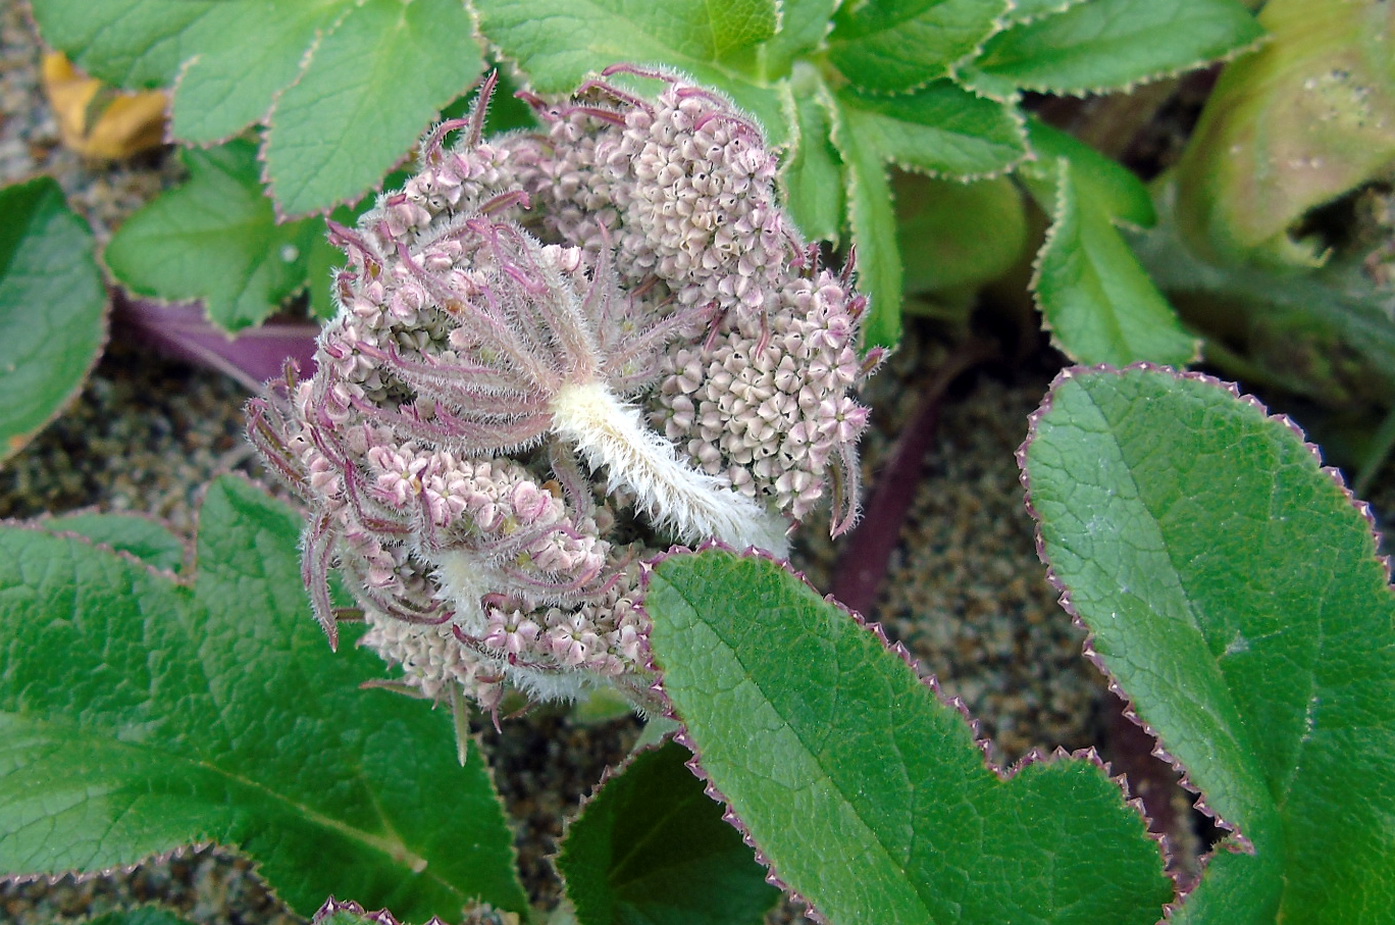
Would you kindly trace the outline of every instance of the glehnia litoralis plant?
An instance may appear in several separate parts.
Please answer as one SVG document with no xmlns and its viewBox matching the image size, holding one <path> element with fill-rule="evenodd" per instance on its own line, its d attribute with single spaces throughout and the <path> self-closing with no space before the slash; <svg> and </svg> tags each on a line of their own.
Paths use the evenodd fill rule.
<svg viewBox="0 0 1395 925">
<path fill-rule="evenodd" d="M 318 616 L 334 639 L 336 614 L 328 579 L 336 563 L 345 571 L 371 630 L 362 641 L 402 668 L 406 684 L 426 697 L 455 701 L 458 690 L 493 711 L 509 687 L 540 701 L 574 697 L 586 686 L 608 679 L 650 703 L 642 642 L 648 621 L 633 604 L 644 563 L 675 542 L 694 544 L 712 538 L 785 556 L 788 530 L 821 502 L 832 499 L 835 535 L 855 520 L 859 474 L 855 446 L 868 414 L 848 392 L 876 366 L 882 354 L 858 355 L 859 321 L 867 303 L 852 289 L 851 274 L 824 269 L 775 200 L 776 161 L 755 125 L 718 94 L 666 75 L 646 74 L 666 84 L 658 98 L 645 100 L 600 79 L 558 106 L 532 99 L 546 131 L 483 139 L 488 84 L 469 119 L 439 126 L 422 143 L 419 172 L 350 228 L 332 230 L 349 259 L 337 282 L 338 315 L 321 334 L 316 376 L 292 384 L 287 409 L 253 401 L 251 433 L 269 462 L 295 485 L 312 509 L 304 544 L 304 572 Z"/>
</svg>

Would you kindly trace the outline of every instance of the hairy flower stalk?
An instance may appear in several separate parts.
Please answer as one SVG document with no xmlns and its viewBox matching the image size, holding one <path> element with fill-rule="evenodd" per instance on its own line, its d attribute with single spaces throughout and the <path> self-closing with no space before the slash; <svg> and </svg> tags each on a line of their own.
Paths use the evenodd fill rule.
<svg viewBox="0 0 1395 925">
<path fill-rule="evenodd" d="M 831 494 L 837 534 L 856 519 L 856 445 L 868 413 L 847 394 L 881 358 L 857 356 L 857 330 L 866 303 L 842 277 L 821 268 L 774 199 L 775 162 L 754 124 L 717 95 L 664 75 L 643 73 L 667 84 L 656 100 L 640 99 L 598 80 L 559 106 L 532 99 L 547 130 L 483 139 L 490 81 L 469 119 L 439 127 L 422 142 L 421 171 L 349 229 L 333 226 L 332 239 L 348 256 L 335 284 L 339 312 L 321 335 L 314 378 L 288 382 L 288 401 L 256 400 L 249 406 L 251 436 L 269 462 L 305 497 L 313 513 L 304 538 L 304 571 L 319 620 L 337 638 L 328 574 L 337 566 L 348 575 L 370 630 L 361 640 L 404 669 L 404 684 L 426 697 L 456 702 L 460 691 L 494 711 L 508 687 L 540 700 L 570 698 L 590 684 L 614 683 L 644 698 L 643 617 L 632 604 L 643 562 L 672 544 L 708 539 L 786 554 L 788 530 Z M 461 140 L 448 150 L 443 139 L 459 129 Z"/>
</svg>

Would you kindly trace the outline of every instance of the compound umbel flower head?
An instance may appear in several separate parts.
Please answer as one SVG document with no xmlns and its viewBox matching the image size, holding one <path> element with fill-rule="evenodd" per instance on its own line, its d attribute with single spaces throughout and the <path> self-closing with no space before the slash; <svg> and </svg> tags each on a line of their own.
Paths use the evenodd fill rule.
<svg viewBox="0 0 1395 925">
<path fill-rule="evenodd" d="M 856 444 L 867 414 L 847 393 L 880 359 L 858 359 L 855 339 L 864 304 L 849 279 L 821 270 L 774 198 L 775 161 L 754 124 L 719 96 L 669 76 L 644 72 L 667 86 L 652 102 L 595 81 L 560 106 L 531 98 L 547 130 L 484 141 L 482 120 L 494 82 L 487 82 L 470 118 L 438 127 L 421 144 L 421 170 L 399 191 L 383 195 L 353 230 L 333 225 L 331 238 L 348 256 L 335 282 L 338 314 L 321 335 L 314 378 L 288 382 L 288 400 L 250 403 L 250 431 L 259 449 L 308 501 L 313 514 L 304 539 L 304 572 L 319 618 L 336 638 L 328 575 L 336 565 L 348 572 L 370 631 L 363 640 L 404 668 L 406 684 L 427 697 L 456 699 L 458 688 L 494 709 L 507 685 L 540 699 L 564 698 L 604 679 L 643 692 L 643 618 L 631 604 L 641 562 L 674 542 L 721 541 L 786 554 L 786 532 L 830 490 L 839 506 L 834 532 L 850 525 L 856 514 Z M 455 148 L 443 146 L 451 131 L 462 132 Z"/>
</svg>

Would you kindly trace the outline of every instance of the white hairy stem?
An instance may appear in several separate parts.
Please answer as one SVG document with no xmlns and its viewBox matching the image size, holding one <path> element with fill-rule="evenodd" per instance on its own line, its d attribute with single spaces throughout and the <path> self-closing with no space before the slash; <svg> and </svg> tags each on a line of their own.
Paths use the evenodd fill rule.
<svg viewBox="0 0 1395 925">
<path fill-rule="evenodd" d="M 733 489 L 727 479 L 703 473 L 681 458 L 668 440 L 645 425 L 639 408 L 618 399 L 603 382 L 566 385 L 557 392 L 550 406 L 553 417 L 552 430 L 575 448 L 593 471 L 605 470 L 612 491 L 620 486 L 633 492 L 659 528 L 670 530 L 681 542 L 694 543 L 714 537 L 740 550 L 752 545 L 782 557 L 788 555 L 787 524 L 783 518 Z"/>
</svg>

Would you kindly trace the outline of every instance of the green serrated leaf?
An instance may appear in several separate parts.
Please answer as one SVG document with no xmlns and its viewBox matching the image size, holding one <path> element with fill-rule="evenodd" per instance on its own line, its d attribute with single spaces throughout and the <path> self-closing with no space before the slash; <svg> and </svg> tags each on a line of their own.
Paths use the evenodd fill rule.
<svg viewBox="0 0 1395 925">
<path fill-rule="evenodd" d="M 1125 804 L 1117 785 L 1093 762 L 1061 758 L 1029 764 L 1006 781 L 986 766 L 967 722 L 872 633 L 774 562 L 712 550 L 668 558 L 652 574 L 644 605 L 653 619 L 652 646 L 665 689 L 712 784 L 722 793 L 775 873 L 831 922 L 923 923 L 930 922 L 1154 923 L 1173 892 L 1139 815 Z"/>
<path fill-rule="evenodd" d="M 366 911 L 361 904 L 351 901 L 342 901 L 331 898 L 316 913 L 311 921 L 311 925 L 399 925 L 399 919 L 389 910 Z M 434 919 L 428 925 L 439 922 L 439 919 Z"/>
<path fill-rule="evenodd" d="M 418 139 L 430 121 L 478 77 L 484 64 L 467 10 L 458 0 L 367 0 L 354 8 L 330 35 L 319 43 L 299 79 L 279 97 L 272 115 L 264 153 L 271 191 L 281 214 L 295 216 L 327 211 L 342 202 L 356 200 L 379 181 Z"/>
<path fill-rule="evenodd" d="M 175 138 L 194 144 L 217 143 L 266 118 L 278 93 L 295 81 L 306 58 L 322 33 L 332 30 L 337 20 L 354 7 L 354 0 L 298 0 L 292 4 L 280 0 L 227 0 L 214 4 L 208 15 L 190 28 L 188 42 L 195 50 L 180 76 L 171 106 L 171 131 Z"/>
<path fill-rule="evenodd" d="M 149 518 L 133 514 L 101 513 L 82 513 L 42 519 L 40 527 L 55 533 L 75 533 L 96 544 L 108 546 L 115 550 L 131 554 L 153 568 L 177 573 L 183 566 L 186 550 L 183 541 L 165 526 Z"/>
<path fill-rule="evenodd" d="M 79 68 L 107 83 L 130 89 L 172 85 L 181 65 L 195 51 L 190 32 L 192 26 L 224 4 L 227 0 L 103 0 L 99 4 L 86 0 L 31 0 L 30 6 L 44 41 L 68 55 Z"/>
<path fill-rule="evenodd" d="M 42 178 L 0 189 L 0 215 L 5 216 L 0 232 L 0 386 L 8 398 L 0 413 L 0 461 L 14 454 L 77 393 L 100 352 L 106 336 L 107 291 L 94 255 L 94 238 L 83 220 L 69 209 L 60 186 L 50 178 Z"/>
<path fill-rule="evenodd" d="M 1025 129 L 1015 107 L 975 95 L 948 81 L 939 81 L 910 94 L 889 97 L 866 94 L 847 87 L 837 95 L 849 130 L 864 140 L 864 144 L 879 151 L 883 160 L 889 160 L 904 168 L 937 175 L 970 179 L 1001 173 L 1026 158 L 1028 151 Z"/>
<path fill-rule="evenodd" d="M 702 783 L 684 766 L 691 754 L 672 740 L 654 750 L 636 753 L 618 776 L 608 779 L 569 827 L 557 862 L 580 925 L 702 925 L 737 925 L 760 922 L 779 898 L 779 892 L 765 882 L 765 870 L 757 863 L 738 832 L 724 821 L 722 808 L 705 795 Z"/>
<path fill-rule="evenodd" d="M 1030 146 L 1039 159 L 1048 163 L 1058 158 L 1065 158 L 1071 162 L 1073 179 L 1088 188 L 1090 196 L 1101 204 L 1113 220 L 1139 228 L 1152 228 L 1157 221 L 1157 212 L 1148 188 L 1132 171 L 1076 138 L 1033 117 L 1028 119 L 1028 135 Z"/>
<path fill-rule="evenodd" d="M 1012 26 L 990 39 L 975 60 L 960 70 L 959 76 L 969 85 L 998 96 L 1004 84 L 1036 91 L 1073 94 L 1127 88 L 1139 82 L 1179 73 L 1247 47 L 1264 33 L 1240 0 L 1090 0 L 1055 14 Z"/>
<path fill-rule="evenodd" d="M 1011 107 L 973 95 L 945 80 L 899 97 L 881 97 L 846 88 L 836 95 L 837 108 L 833 139 L 844 163 L 849 219 L 857 255 L 860 287 L 870 298 L 870 312 L 865 328 L 868 344 L 892 345 L 899 339 L 902 289 L 902 261 L 896 246 L 896 220 L 885 165 L 888 160 L 910 169 L 965 178 L 1001 172 L 1027 156 L 1025 129 Z"/>
<path fill-rule="evenodd" d="M 315 925 L 381 925 L 374 921 L 365 913 L 357 913 L 345 910 L 335 910 L 328 915 L 316 920 Z"/>
<path fill-rule="evenodd" d="M 868 91 L 887 93 L 907 91 L 950 75 L 954 63 L 976 51 L 1000 27 L 999 20 L 1011 6 L 1009 0 L 885 0 L 881 2 L 844 4 L 835 15 L 835 27 L 829 38 L 829 58 L 853 85 Z"/>
<path fill-rule="evenodd" d="M 381 674 L 382 664 L 366 650 L 331 652 L 310 613 L 298 572 L 300 516 L 241 479 L 225 477 L 210 486 L 201 510 L 196 581 L 187 586 L 79 540 L 19 527 L 0 527 L 0 649 L 8 654 L 0 685 L 0 816 L 0 869 L 31 873 L 125 865 L 157 851 L 208 839 L 242 847 L 294 907 L 307 914 L 333 892 L 349 892 L 416 917 L 455 916 L 472 897 L 520 912 L 527 905 L 511 866 L 511 834 L 477 749 L 464 769 L 457 764 L 451 717 L 380 691 L 358 691 L 358 683 Z"/>
<path fill-rule="evenodd" d="M 482 30 L 507 58 L 516 61 L 529 76 L 534 89 L 544 94 L 569 94 L 588 77 L 618 63 L 675 68 L 726 93 L 759 120 L 771 145 L 782 144 L 790 134 L 778 91 L 721 62 L 722 52 L 748 41 L 731 36 L 716 14 L 721 10 L 748 8 L 755 11 L 777 8 L 766 0 L 713 4 L 703 0 L 667 0 L 661 4 L 639 0 L 475 0 Z M 751 16 L 764 22 L 764 12 Z"/>
<path fill-rule="evenodd" d="M 783 0 L 780 4 L 779 32 L 761 47 L 767 75 L 773 78 L 783 77 L 790 72 L 796 59 L 816 49 L 832 27 L 830 20 L 840 0 Z"/>
<path fill-rule="evenodd" d="M 1174 309 L 1156 288 L 1115 226 L 1108 201 L 1089 184 L 1078 179 L 1078 172 L 1069 160 L 1062 158 L 1019 174 L 1038 203 L 1052 218 L 1052 225 L 1038 258 L 1032 287 L 1056 346 L 1079 363 L 1124 365 L 1141 360 L 1184 367 L 1197 359 L 1199 341 L 1184 329 Z"/>
<path fill-rule="evenodd" d="M 689 62 L 714 63 L 732 50 L 765 41 L 776 34 L 779 6 L 771 0 L 673 0 L 660 4 L 630 0 L 545 0 L 480 0 L 481 29 L 509 55 L 518 58 L 543 92 L 568 92 L 589 72 L 622 62 L 670 63 L 680 67 Z"/>
<path fill-rule="evenodd" d="M 901 259 L 896 244 L 896 220 L 887 170 L 882 153 L 872 140 L 848 124 L 843 106 L 835 115 L 832 139 L 843 161 L 848 217 L 855 254 L 858 287 L 868 299 L 868 309 L 863 331 L 865 346 L 894 346 L 900 339 L 903 284 Z"/>
<path fill-rule="evenodd" d="M 1395 740 L 1395 601 L 1367 519 L 1288 421 L 1267 416 L 1257 402 L 1240 400 L 1216 381 L 1151 370 L 1110 371 L 1072 370 L 1058 379 L 1022 453 L 1045 557 L 1092 636 L 1094 649 L 1168 752 L 1182 763 L 1209 807 L 1250 841 L 1253 852 L 1219 853 L 1175 919 L 1184 923 L 1373 922 L 1388 918 L 1395 875 L 1395 780 L 1388 771 Z"/>
<path fill-rule="evenodd" d="M 838 241 L 844 212 L 843 177 L 839 155 L 831 140 L 832 114 L 836 103 L 812 66 L 801 61 L 796 67 L 793 82 L 786 88 L 789 106 L 793 109 L 798 130 L 798 141 L 792 153 L 782 159 L 779 181 L 783 202 L 798 227 L 809 240 Z"/>
<path fill-rule="evenodd" d="M 306 256 L 316 229 L 309 221 L 277 225 L 272 205 L 262 192 L 255 150 L 250 141 L 238 140 L 214 149 L 181 151 L 191 177 L 184 185 L 166 192 L 132 216 L 116 231 L 105 252 L 106 262 L 121 283 L 136 292 L 169 300 L 204 299 L 210 319 L 231 332 L 262 322 L 306 282 Z"/>
</svg>

